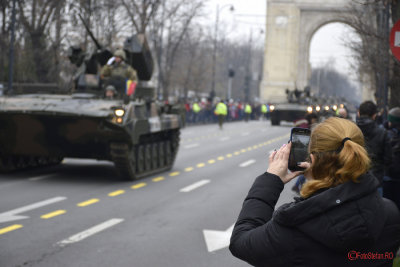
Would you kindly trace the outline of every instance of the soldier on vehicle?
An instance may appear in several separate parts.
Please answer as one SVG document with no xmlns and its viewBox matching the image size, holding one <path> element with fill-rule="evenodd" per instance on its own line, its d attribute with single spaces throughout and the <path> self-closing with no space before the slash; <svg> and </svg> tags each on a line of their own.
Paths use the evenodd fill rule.
<svg viewBox="0 0 400 267">
<path fill-rule="evenodd" d="M 126 57 L 125 52 L 121 49 L 117 49 L 114 53 L 114 57 L 110 59 L 108 63 L 102 69 L 100 75 L 101 79 L 105 81 L 106 84 L 113 84 L 112 78 L 120 78 L 124 79 L 124 84 L 119 84 L 119 87 L 126 87 L 126 80 L 130 80 L 134 83 L 137 83 L 138 81 L 136 70 L 135 70 L 129 65 L 125 63 Z M 126 88 L 116 88 L 117 90 L 122 92 Z"/>
<path fill-rule="evenodd" d="M 106 87 L 105 92 L 105 98 L 108 99 L 113 99 L 117 96 L 117 92 L 114 87 L 115 86 L 110 85 Z"/>
</svg>

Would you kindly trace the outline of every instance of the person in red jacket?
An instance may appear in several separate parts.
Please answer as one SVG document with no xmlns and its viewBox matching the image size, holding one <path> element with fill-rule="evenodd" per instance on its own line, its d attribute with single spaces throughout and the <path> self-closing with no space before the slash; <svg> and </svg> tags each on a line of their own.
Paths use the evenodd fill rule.
<svg viewBox="0 0 400 267">
<path fill-rule="evenodd" d="M 300 192 L 301 197 L 290 203 L 282 205 L 275 212 L 275 206 L 285 184 L 301 173 L 288 173 L 288 160 L 291 144 L 285 145 L 270 155 L 268 170 L 256 179 L 245 200 L 231 237 L 230 250 L 233 255 L 255 266 L 386 266 L 391 267 L 400 243 L 400 216 L 397 208 L 392 201 L 383 198 L 377 193 L 378 180 L 368 172 L 370 160 L 364 146 L 364 139 L 361 130 L 351 121 L 340 118 L 330 118 L 315 127 L 311 134 L 309 149 L 311 163 L 301 163 L 301 166 L 306 167 L 305 175 L 307 179 Z"/>
</svg>

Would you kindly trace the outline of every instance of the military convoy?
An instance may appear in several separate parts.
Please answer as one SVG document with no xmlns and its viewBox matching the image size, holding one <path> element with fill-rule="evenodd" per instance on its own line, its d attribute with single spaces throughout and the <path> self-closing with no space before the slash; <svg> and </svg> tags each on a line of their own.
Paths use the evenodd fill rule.
<svg viewBox="0 0 400 267">
<path fill-rule="evenodd" d="M 287 89 L 286 92 L 287 98 L 287 102 L 283 103 L 270 104 L 270 115 L 271 125 L 280 125 L 281 121 L 293 122 L 300 119 L 304 118 L 307 113 L 312 111 L 312 100 L 309 88 L 305 88 L 305 90 L 301 91 L 297 89 L 291 91 Z"/>
<path fill-rule="evenodd" d="M 69 52 L 69 59 L 79 68 L 74 78 L 74 87 L 69 94 L 8 94 L 0 97 L 0 171 L 9 171 L 44 165 L 58 164 L 66 157 L 108 160 L 114 162 L 117 171 L 123 178 L 132 180 L 172 168 L 178 150 L 181 121 L 180 117 L 154 101 L 155 89 L 144 85 L 143 81 L 150 80 L 153 70 L 153 62 L 149 48 L 143 35 L 135 35 L 125 41 L 124 50 L 127 56 L 127 63 L 137 70 L 139 82 L 133 94 L 128 96 L 124 93 L 126 88 L 118 88 L 119 95 L 111 100 L 104 97 L 104 86 L 99 78 L 99 70 L 113 56 L 110 50 L 102 48 L 92 35 L 97 47 L 94 52 L 86 53 L 80 49 L 72 47 Z"/>
</svg>

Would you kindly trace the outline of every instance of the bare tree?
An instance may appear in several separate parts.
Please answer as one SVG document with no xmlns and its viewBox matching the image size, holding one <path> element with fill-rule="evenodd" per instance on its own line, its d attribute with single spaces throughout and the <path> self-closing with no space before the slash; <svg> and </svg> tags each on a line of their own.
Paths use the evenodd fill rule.
<svg viewBox="0 0 400 267">
<path fill-rule="evenodd" d="M 356 32 L 361 37 L 362 43 L 354 43 L 349 41 L 348 45 L 353 50 L 356 57 L 360 74 L 367 74 L 372 82 L 371 86 L 375 94 L 378 105 L 383 107 L 385 100 L 385 87 L 389 86 L 390 93 L 389 106 L 400 106 L 400 62 L 390 55 L 388 35 L 389 27 L 389 16 L 393 25 L 400 17 L 400 5 L 398 1 L 390 0 L 366 0 L 364 1 L 352 2 L 349 7 L 350 11 L 350 15 L 346 18 L 350 21 Z"/>
<path fill-rule="evenodd" d="M 167 99 L 169 95 L 169 91 L 171 83 L 172 70 L 175 68 L 176 60 L 181 45 L 185 37 L 191 26 L 194 19 L 201 15 L 204 2 L 200 0 L 173 0 L 161 6 L 160 12 L 152 18 L 151 27 L 151 39 L 156 54 L 159 79 L 158 81 L 159 91 L 162 91 L 163 98 Z"/>
</svg>

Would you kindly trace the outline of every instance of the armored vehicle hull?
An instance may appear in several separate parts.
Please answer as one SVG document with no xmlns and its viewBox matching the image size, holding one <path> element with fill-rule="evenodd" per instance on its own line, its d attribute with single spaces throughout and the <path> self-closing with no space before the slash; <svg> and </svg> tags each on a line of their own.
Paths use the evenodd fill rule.
<svg viewBox="0 0 400 267">
<path fill-rule="evenodd" d="M 271 108 L 270 117 L 271 121 L 271 125 L 280 125 L 281 121 L 284 121 L 293 122 L 299 119 L 304 118 L 307 113 L 307 108 L 310 106 L 294 103 L 288 103 L 284 104 L 279 104 L 273 105 L 273 111 Z"/>
<path fill-rule="evenodd" d="M 178 115 L 162 113 L 155 103 L 137 99 L 130 101 L 101 99 L 95 94 L 74 94 L 70 95 L 22 95 L 0 98 L 0 171 L 6 171 L 24 168 L 31 166 L 44 165 L 59 163 L 64 157 L 89 158 L 113 161 L 121 176 L 128 179 L 136 179 L 149 174 L 169 169 L 172 167 L 179 145 L 179 133 L 180 123 Z"/>
</svg>

